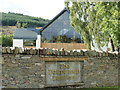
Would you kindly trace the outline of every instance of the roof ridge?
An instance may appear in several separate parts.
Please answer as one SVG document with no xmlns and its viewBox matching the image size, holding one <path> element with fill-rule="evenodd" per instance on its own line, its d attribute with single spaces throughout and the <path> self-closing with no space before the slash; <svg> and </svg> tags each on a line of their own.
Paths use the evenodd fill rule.
<svg viewBox="0 0 120 90">
<path fill-rule="evenodd" d="M 41 32 L 44 31 L 45 27 L 46 28 L 52 23 L 60 16 L 65 12 L 68 11 L 69 12 L 67 8 L 64 8 L 64 9 L 51 20 L 49 21 L 51 22 L 47 23 L 44 27 L 43 25 Z"/>
</svg>

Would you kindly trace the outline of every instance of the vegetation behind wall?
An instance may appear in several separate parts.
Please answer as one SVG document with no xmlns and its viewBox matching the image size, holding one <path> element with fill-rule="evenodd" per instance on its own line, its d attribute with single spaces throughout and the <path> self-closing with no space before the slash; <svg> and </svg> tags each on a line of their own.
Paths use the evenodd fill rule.
<svg viewBox="0 0 120 90">
<path fill-rule="evenodd" d="M 13 35 L 1 35 L 0 40 L 0 44 L 4 47 L 8 46 L 12 47 L 13 41 Z"/>
</svg>

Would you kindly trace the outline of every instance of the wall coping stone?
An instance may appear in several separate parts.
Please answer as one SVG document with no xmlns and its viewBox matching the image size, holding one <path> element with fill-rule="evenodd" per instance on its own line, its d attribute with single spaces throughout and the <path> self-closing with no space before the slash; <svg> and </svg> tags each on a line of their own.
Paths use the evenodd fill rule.
<svg viewBox="0 0 120 90">
<path fill-rule="evenodd" d="M 43 48 L 37 49 L 32 48 L 28 49 L 30 48 L 26 48 L 14 47 L 16 48 L 8 47 L 2 47 L 2 54 L 19 54 L 23 55 L 21 54 L 26 55 L 35 55 L 50 56 L 48 57 L 53 56 L 57 56 L 55 57 L 60 56 L 64 57 L 62 56 L 76 57 L 84 57 L 82 56 L 89 57 L 118 57 L 116 56 L 120 57 L 120 52 L 114 51 L 116 52 L 108 52 L 110 51 L 106 52 L 100 51 L 99 52 L 94 50 L 88 50 L 90 51 L 86 50 L 82 49 L 84 50 L 69 50 L 71 51 L 67 50 L 62 49 L 64 48 L 60 49 L 56 49 L 52 48 L 54 49 L 47 48 Z"/>
</svg>

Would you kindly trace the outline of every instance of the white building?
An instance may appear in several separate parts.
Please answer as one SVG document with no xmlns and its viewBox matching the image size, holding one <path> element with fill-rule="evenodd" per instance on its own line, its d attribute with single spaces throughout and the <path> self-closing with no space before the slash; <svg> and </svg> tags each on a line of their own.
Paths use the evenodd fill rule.
<svg viewBox="0 0 120 90">
<path fill-rule="evenodd" d="M 33 42 L 35 41 L 35 48 L 40 48 L 41 46 L 41 37 L 40 30 L 41 32 L 40 28 L 38 31 L 38 29 L 30 28 L 19 28 L 21 29 L 16 29 L 15 34 L 14 32 L 13 46 L 14 47 L 22 47 L 23 49 L 24 45 L 24 44 L 26 41 Z M 32 43 L 31 42 L 31 44 L 32 44 Z"/>
</svg>

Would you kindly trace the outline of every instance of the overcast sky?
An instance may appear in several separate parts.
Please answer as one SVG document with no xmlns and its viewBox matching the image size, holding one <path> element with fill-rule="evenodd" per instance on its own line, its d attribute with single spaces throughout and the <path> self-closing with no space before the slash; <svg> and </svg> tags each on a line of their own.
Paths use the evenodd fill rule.
<svg viewBox="0 0 120 90">
<path fill-rule="evenodd" d="M 55 17 L 53 16 L 56 16 L 60 11 L 64 9 L 64 0 L 0 0 L 0 12 L 10 12 L 21 13 L 25 15 L 28 15 L 37 17 L 41 17 L 47 19 L 51 19 Z"/>
</svg>

